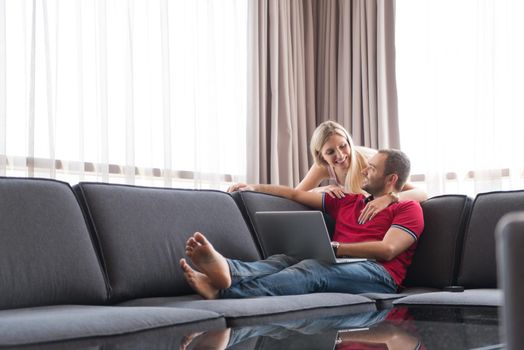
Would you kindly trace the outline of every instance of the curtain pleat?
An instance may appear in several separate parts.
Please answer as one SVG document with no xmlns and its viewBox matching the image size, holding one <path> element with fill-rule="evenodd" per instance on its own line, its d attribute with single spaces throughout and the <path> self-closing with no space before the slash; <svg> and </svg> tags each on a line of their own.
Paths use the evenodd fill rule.
<svg viewBox="0 0 524 350">
<path fill-rule="evenodd" d="M 259 148 L 266 147 L 261 143 L 265 140 L 261 140 L 259 131 L 266 128 L 259 128 L 260 121 L 261 100 L 260 85 L 265 84 L 264 79 L 264 75 L 259 72 L 268 66 L 258 61 L 268 56 L 265 54 L 261 56 L 260 52 L 265 46 L 261 44 L 259 36 L 267 33 L 266 27 L 261 23 L 266 16 L 262 11 L 266 8 L 263 4 L 264 0 L 258 2 L 248 1 L 248 51 L 252 54 L 248 56 L 247 65 L 248 71 L 253 72 L 247 76 L 247 100 L 248 108 L 247 112 L 250 117 L 246 121 L 247 148 L 251 149 L 252 157 L 246 157 L 247 170 L 246 171 L 248 179 L 252 179 L 257 182 L 260 182 L 265 172 L 260 169 L 261 162 L 258 157 L 262 155 Z M 259 5 L 262 9 L 258 9 Z"/>
<path fill-rule="evenodd" d="M 128 1 L 127 6 L 127 16 L 126 21 L 127 27 L 126 48 L 125 71 L 126 69 L 125 80 L 125 135 L 125 166 L 124 173 L 127 183 L 131 184 L 135 184 L 135 131 L 134 110 L 135 112 L 134 102 L 136 97 L 134 88 L 135 84 L 134 79 L 135 74 L 134 59 L 134 47 L 133 43 L 134 31 L 133 8 Z"/>
<path fill-rule="evenodd" d="M 339 1 L 339 19 L 337 69 L 338 70 L 337 93 L 337 114 L 336 119 L 343 125 L 350 126 L 352 118 L 353 99 L 351 98 L 352 86 L 352 60 L 350 58 L 353 52 L 352 47 L 352 27 L 353 23 L 352 16 L 352 0 Z"/>
<path fill-rule="evenodd" d="M 28 84 L 29 86 L 28 117 L 27 140 L 28 145 L 27 148 L 28 161 L 27 162 L 28 176 L 34 176 L 35 168 L 34 164 L 35 148 L 35 91 L 36 61 L 36 0 L 33 0 L 32 5 L 31 37 L 30 54 L 29 80 Z"/>
<path fill-rule="evenodd" d="M 170 78 L 171 74 L 170 59 L 170 51 L 169 44 L 170 38 L 169 34 L 168 7 L 169 7 L 168 0 L 163 0 L 160 4 L 161 42 L 162 68 L 163 75 L 162 76 L 162 117 L 163 133 L 164 169 L 164 186 L 171 187 L 172 183 L 172 175 L 169 173 L 172 168 L 172 153 L 171 130 L 172 126 L 171 121 L 171 89 Z"/>
<path fill-rule="evenodd" d="M 83 52 L 83 20 L 83 12 L 81 3 L 75 3 L 75 9 L 76 33 L 77 50 L 76 61 L 76 69 L 78 80 L 78 87 L 77 92 L 78 106 L 77 110 L 78 118 L 78 124 L 76 132 L 78 139 L 78 159 L 81 165 L 85 163 L 85 141 L 84 132 L 85 128 L 84 97 L 84 87 L 85 83 L 83 65 L 84 67 Z M 80 169 L 79 174 L 79 181 L 84 181 L 85 177 L 85 165 L 83 165 L 83 169 Z"/>
<path fill-rule="evenodd" d="M 6 80 L 6 24 L 5 0 L 0 0 L 0 175 L 5 177 L 7 164 L 6 149 L 6 105 L 7 101 Z"/>
<path fill-rule="evenodd" d="M 382 0 L 377 3 L 377 41 L 377 80 L 379 83 L 377 86 L 377 103 L 378 129 L 378 148 L 393 147 L 400 148 L 400 132 L 398 112 L 398 104 L 396 76 L 395 30 L 395 0 L 389 1 Z"/>
<path fill-rule="evenodd" d="M 46 85 L 47 119 L 48 143 L 49 162 L 48 166 L 49 170 L 49 176 L 52 178 L 56 177 L 56 168 L 55 164 L 56 160 L 55 145 L 55 113 L 56 99 L 55 101 L 58 69 L 58 59 L 55 60 L 54 74 L 53 74 L 51 53 L 52 49 L 50 42 L 50 37 L 48 9 L 47 2 L 46 0 L 42 0 L 42 13 L 43 25 L 45 65 L 46 71 L 45 79 Z M 54 38 L 55 46 L 55 58 L 58 51 L 59 44 L 58 35 Z M 56 21 L 54 24 L 56 27 L 56 33 L 58 33 L 59 16 L 55 16 Z"/>
<path fill-rule="evenodd" d="M 95 1 L 96 19 L 96 28 L 97 33 L 96 37 L 97 71 L 97 84 L 96 88 L 97 92 L 97 111 L 100 120 L 99 133 L 100 133 L 99 154 L 101 162 L 98 172 L 100 173 L 102 181 L 109 182 L 109 142 L 108 119 L 108 105 L 107 52 L 107 27 L 106 2 L 102 0 Z"/>
</svg>

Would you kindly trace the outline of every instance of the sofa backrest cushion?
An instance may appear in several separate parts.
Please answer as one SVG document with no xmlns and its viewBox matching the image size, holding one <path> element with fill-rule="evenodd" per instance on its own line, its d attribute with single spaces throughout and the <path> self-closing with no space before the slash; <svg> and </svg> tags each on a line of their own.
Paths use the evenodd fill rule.
<svg viewBox="0 0 524 350">
<path fill-rule="evenodd" d="M 515 211 L 520 211 L 524 210 L 524 190 L 517 191 L 504 191 L 484 193 L 478 194 L 474 202 L 468 224 L 465 233 L 463 251 L 457 283 L 467 288 L 493 288 L 497 287 L 497 281 L 495 251 L 495 229 L 498 222 L 505 214 Z"/>
<path fill-rule="evenodd" d="M 507 349 L 520 349 L 524 343 L 524 332 L 521 331 L 524 324 L 524 275 L 522 272 L 522 253 L 524 250 L 524 211 L 506 214 L 499 222 L 496 227 L 497 261 L 497 268 L 500 287 L 503 291 L 502 323 L 505 335 L 507 345 Z"/>
<path fill-rule="evenodd" d="M 311 210 L 311 208 L 294 201 L 278 196 L 263 193 L 248 191 L 240 191 L 232 194 L 243 214 L 245 219 L 249 224 L 253 235 L 259 246 L 263 256 L 267 257 L 260 244 L 258 237 L 255 221 L 255 213 L 265 211 L 298 211 Z"/>
<path fill-rule="evenodd" d="M 1 177 L 0 182 L 0 309 L 60 304 L 92 304 L 105 303 L 108 295 L 101 267 L 97 258 L 82 211 L 70 186 L 62 182 L 44 179 L 12 178 Z"/>
<path fill-rule="evenodd" d="M 407 276 L 404 285 L 411 287 L 426 287 L 441 288 L 454 284 L 460 260 L 460 254 L 464 229 L 471 207 L 472 199 L 464 195 L 444 195 L 431 198 L 422 203 L 424 218 L 424 230 L 421 236 L 411 265 L 408 270 Z"/>
<path fill-rule="evenodd" d="M 217 250 L 227 257 L 244 260 L 258 260 L 260 256 L 246 224 L 236 204 L 228 193 L 210 190 L 194 190 L 155 188 L 97 183 L 81 183 L 73 187 L 83 202 L 87 214 L 92 224 L 92 230 L 99 243 L 99 248 L 109 281 L 112 301 L 118 301 L 134 298 L 172 296 L 193 293 L 185 281 L 178 259 L 185 257 L 185 241 L 196 231 L 203 232 Z"/>
</svg>

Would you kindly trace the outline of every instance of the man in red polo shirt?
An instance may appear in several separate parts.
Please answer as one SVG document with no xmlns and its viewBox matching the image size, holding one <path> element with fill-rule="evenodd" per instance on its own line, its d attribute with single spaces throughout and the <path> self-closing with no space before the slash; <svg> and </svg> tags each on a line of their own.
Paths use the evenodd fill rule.
<svg viewBox="0 0 524 350">
<path fill-rule="evenodd" d="M 366 213 L 371 219 L 361 224 L 358 219 L 365 207 L 367 199 L 363 194 L 347 194 L 342 198 L 333 198 L 323 193 L 298 191 L 284 186 L 236 184 L 232 190 L 253 190 L 283 196 L 314 208 L 322 209 L 336 220 L 333 245 L 337 256 L 372 258 L 377 260 L 345 264 L 331 264 L 312 259 L 299 261 L 286 255 L 274 255 L 262 261 L 244 262 L 226 258 L 216 251 L 204 235 L 198 232 L 188 239 L 185 252 L 199 271 L 189 266 L 184 258 L 180 262 L 186 278 L 191 287 L 205 299 L 234 298 L 268 295 L 287 295 L 317 292 L 338 292 L 355 293 L 376 292 L 395 293 L 402 282 L 412 259 L 418 239 L 423 229 L 423 213 L 418 202 L 410 201 L 394 202 L 383 211 Z M 363 189 L 374 197 L 396 193 L 403 187 L 409 175 L 410 163 L 406 155 L 399 150 L 380 150 L 369 162 L 369 166 L 362 171 L 364 178 Z"/>
</svg>

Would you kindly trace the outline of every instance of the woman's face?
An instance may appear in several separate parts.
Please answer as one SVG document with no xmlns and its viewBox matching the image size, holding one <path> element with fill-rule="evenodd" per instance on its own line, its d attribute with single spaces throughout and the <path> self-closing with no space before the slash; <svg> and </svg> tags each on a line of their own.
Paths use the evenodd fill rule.
<svg viewBox="0 0 524 350">
<path fill-rule="evenodd" d="M 338 134 L 334 134 L 329 137 L 322 147 L 320 151 L 322 157 L 329 165 L 333 167 L 337 167 L 341 168 L 345 170 L 348 169 L 350 164 L 351 150 L 350 146 L 346 138 Z"/>
</svg>

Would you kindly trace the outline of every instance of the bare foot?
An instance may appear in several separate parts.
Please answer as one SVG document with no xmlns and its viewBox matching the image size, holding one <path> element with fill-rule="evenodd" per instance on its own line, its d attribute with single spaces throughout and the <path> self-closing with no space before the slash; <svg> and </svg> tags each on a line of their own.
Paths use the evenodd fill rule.
<svg viewBox="0 0 524 350">
<path fill-rule="evenodd" d="M 180 345 L 179 350 L 186 350 L 193 340 L 197 337 L 204 333 L 205 332 L 197 332 L 186 335 L 185 335 L 182 340 Z"/>
<path fill-rule="evenodd" d="M 224 257 L 214 249 L 210 242 L 206 239 L 204 235 L 199 232 L 195 232 L 186 242 L 186 255 L 188 256 L 199 271 L 206 275 L 214 286 L 219 289 L 225 289 L 231 287 L 231 277 L 228 263 Z"/>
<path fill-rule="evenodd" d="M 186 260 L 182 258 L 180 261 L 180 265 L 184 273 L 185 278 L 189 285 L 201 296 L 205 299 L 216 299 L 218 296 L 218 289 L 213 285 L 208 277 L 204 274 L 194 270 L 189 265 Z"/>
<path fill-rule="evenodd" d="M 186 350 L 191 343 L 192 349 L 199 350 L 207 349 L 218 350 L 226 349 L 230 338 L 230 328 L 225 329 L 217 330 L 210 331 L 203 333 L 202 332 L 194 333 L 184 337 L 181 343 L 180 350 Z"/>
</svg>

